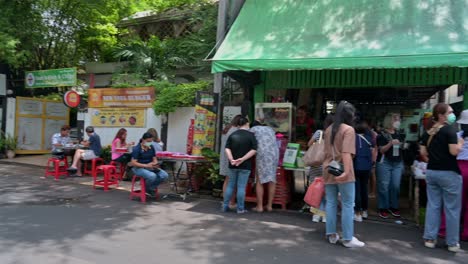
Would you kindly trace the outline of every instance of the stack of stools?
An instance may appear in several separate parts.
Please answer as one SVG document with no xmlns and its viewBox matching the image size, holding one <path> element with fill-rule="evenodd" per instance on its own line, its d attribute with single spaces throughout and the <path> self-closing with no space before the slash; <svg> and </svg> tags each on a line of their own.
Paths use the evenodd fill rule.
<svg viewBox="0 0 468 264">
<path fill-rule="evenodd" d="M 98 157 L 91 160 L 84 160 L 84 169 L 83 173 L 86 174 L 91 175 L 89 176 L 95 177 L 97 172 L 97 167 L 101 165 L 104 165 L 104 161 L 103 159 Z M 89 162 L 91 162 L 91 168 L 89 168 Z"/>
<path fill-rule="evenodd" d="M 54 176 L 55 180 L 58 180 L 60 176 L 68 176 L 68 170 L 67 172 L 68 166 L 68 161 L 66 156 L 65 155 L 62 159 L 55 157 L 48 158 L 47 165 L 45 172 L 45 177 L 50 176 Z"/>
<path fill-rule="evenodd" d="M 113 165 L 117 168 L 117 172 L 119 176 L 119 180 L 122 180 L 127 167 L 125 163 L 113 161 L 112 162 L 111 160 L 110 165 Z"/>
<path fill-rule="evenodd" d="M 284 211 L 286 208 L 287 204 L 291 202 L 292 195 L 291 194 L 291 190 L 290 188 L 292 179 L 291 175 L 291 171 L 285 170 L 281 167 L 278 167 L 277 170 L 276 183 L 276 187 L 275 196 L 273 200 L 273 204 L 281 205 L 281 207 Z"/>
<path fill-rule="evenodd" d="M 146 203 L 146 187 L 145 180 L 143 177 L 136 175 L 134 175 L 132 179 L 132 183 L 130 197 L 131 200 L 135 197 L 139 198 L 142 203 Z M 137 181 L 141 182 L 140 183 L 140 188 L 138 189 L 134 188 L 137 186 L 135 186 Z M 159 195 L 158 190 L 158 189 L 155 189 L 156 197 L 157 199 Z"/>
<path fill-rule="evenodd" d="M 93 189 L 97 186 L 103 186 L 104 190 L 104 191 L 108 191 L 109 187 L 110 186 L 115 185 L 117 189 L 119 182 L 119 176 L 116 170 L 116 167 L 112 165 L 101 165 L 96 168 L 96 172 L 93 177 Z M 101 173 L 103 176 L 102 178 L 98 177 Z"/>
</svg>

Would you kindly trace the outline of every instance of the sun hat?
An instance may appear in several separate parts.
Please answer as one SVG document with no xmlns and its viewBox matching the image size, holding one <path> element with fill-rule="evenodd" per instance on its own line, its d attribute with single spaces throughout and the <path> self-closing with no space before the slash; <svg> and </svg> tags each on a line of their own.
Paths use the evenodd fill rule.
<svg viewBox="0 0 468 264">
<path fill-rule="evenodd" d="M 462 124 L 468 124 L 468 110 L 465 110 L 461 112 L 460 118 L 457 122 L 457 123 Z"/>
</svg>

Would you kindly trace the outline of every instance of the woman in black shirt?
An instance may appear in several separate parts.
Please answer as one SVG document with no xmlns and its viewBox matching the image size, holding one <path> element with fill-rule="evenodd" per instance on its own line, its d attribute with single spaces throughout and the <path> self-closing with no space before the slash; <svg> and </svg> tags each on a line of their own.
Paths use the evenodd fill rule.
<svg viewBox="0 0 468 264">
<path fill-rule="evenodd" d="M 446 241 L 449 251 L 456 252 L 460 251 L 459 238 L 459 233 L 461 202 L 462 180 L 456 158 L 463 145 L 463 139 L 457 137 L 456 130 L 452 125 L 456 119 L 452 109 L 449 105 L 442 103 L 438 103 L 433 110 L 434 126 L 427 132 L 423 136 L 420 149 L 421 155 L 429 158 L 426 175 L 427 191 L 428 205 L 427 203 L 424 234 L 425 246 L 429 248 L 435 248 L 437 235 L 440 227 L 442 206 L 443 206 L 446 218 L 447 228 Z"/>
</svg>

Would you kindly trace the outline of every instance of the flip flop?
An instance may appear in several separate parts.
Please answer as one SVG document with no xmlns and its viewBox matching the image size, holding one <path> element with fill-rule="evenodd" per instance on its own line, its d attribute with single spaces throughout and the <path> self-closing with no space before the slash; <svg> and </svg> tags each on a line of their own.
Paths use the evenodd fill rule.
<svg viewBox="0 0 468 264">
<path fill-rule="evenodd" d="M 255 207 L 250 210 L 258 213 L 262 213 L 265 211 L 263 210 L 264 209 L 260 210 L 259 209 Z"/>
<path fill-rule="evenodd" d="M 67 171 L 71 173 L 76 173 L 77 172 L 77 168 L 70 167 L 66 169 L 68 170 Z"/>
</svg>

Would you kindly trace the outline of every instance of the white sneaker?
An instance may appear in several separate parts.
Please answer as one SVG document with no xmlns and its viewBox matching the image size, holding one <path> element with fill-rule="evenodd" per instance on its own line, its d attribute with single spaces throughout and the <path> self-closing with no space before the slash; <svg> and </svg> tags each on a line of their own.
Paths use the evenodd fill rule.
<svg viewBox="0 0 468 264">
<path fill-rule="evenodd" d="M 321 219 L 323 223 L 326 223 L 326 217 L 322 217 L 322 219 Z"/>
<path fill-rule="evenodd" d="M 362 212 L 362 218 L 367 219 L 368 217 L 368 211 L 366 210 Z"/>
<path fill-rule="evenodd" d="M 452 246 L 448 246 L 448 250 L 455 253 L 459 252 L 463 252 L 462 251 L 460 247 L 460 244 L 457 243 L 456 245 Z"/>
<path fill-rule="evenodd" d="M 328 238 L 329 243 L 334 244 L 336 244 L 340 239 L 339 235 L 337 233 L 334 235 L 329 235 Z"/>
<path fill-rule="evenodd" d="M 365 243 L 360 241 L 360 240 L 356 239 L 358 238 L 353 237 L 352 240 L 351 240 L 347 242 L 343 242 L 343 245 L 348 248 L 357 248 L 364 247 L 365 245 Z"/>
<path fill-rule="evenodd" d="M 355 214 L 354 217 L 354 221 L 359 222 L 363 222 L 363 219 L 362 215 L 358 214 Z"/>
<path fill-rule="evenodd" d="M 424 242 L 424 246 L 428 248 L 435 248 L 436 246 L 436 242 L 437 244 L 436 240 L 425 240 Z"/>
<path fill-rule="evenodd" d="M 319 222 L 321 217 L 319 216 L 321 215 L 314 214 L 312 218 L 312 222 L 318 223 Z"/>
</svg>

